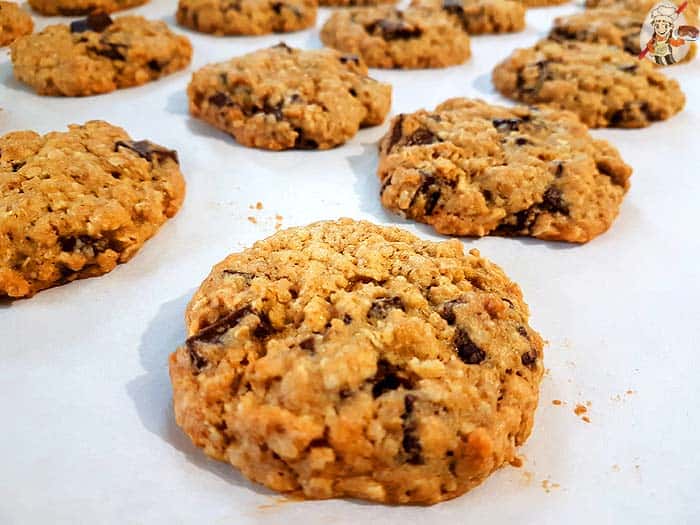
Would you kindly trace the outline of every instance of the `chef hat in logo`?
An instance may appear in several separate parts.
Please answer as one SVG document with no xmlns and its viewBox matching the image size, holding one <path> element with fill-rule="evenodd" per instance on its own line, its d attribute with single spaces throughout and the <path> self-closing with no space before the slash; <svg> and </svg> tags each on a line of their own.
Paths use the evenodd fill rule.
<svg viewBox="0 0 700 525">
<path fill-rule="evenodd" d="M 674 5 L 666 3 L 660 4 L 651 11 L 652 22 L 659 20 L 663 20 L 673 24 L 676 20 L 678 18 L 678 14 Z"/>
</svg>

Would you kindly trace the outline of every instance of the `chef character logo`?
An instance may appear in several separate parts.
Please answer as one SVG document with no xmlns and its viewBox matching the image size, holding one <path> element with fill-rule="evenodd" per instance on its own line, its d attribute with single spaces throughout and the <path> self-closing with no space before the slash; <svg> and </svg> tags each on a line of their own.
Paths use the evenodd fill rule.
<svg viewBox="0 0 700 525">
<path fill-rule="evenodd" d="M 678 6 L 665 1 L 654 6 L 647 15 L 640 35 L 641 59 L 645 57 L 661 65 L 672 65 L 684 59 L 690 50 L 690 43 L 698 39 L 699 29 L 691 25 L 687 25 L 683 12 L 687 6 L 687 1 Z"/>
</svg>

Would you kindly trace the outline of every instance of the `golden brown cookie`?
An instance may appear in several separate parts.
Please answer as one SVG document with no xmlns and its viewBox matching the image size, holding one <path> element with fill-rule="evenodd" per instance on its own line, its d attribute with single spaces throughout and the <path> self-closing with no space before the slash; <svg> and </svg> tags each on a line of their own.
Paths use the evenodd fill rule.
<svg viewBox="0 0 700 525">
<path fill-rule="evenodd" d="M 34 26 L 31 16 L 14 2 L 0 1 L 0 46 L 5 46 L 10 44 L 19 37 L 31 33 Z"/>
<path fill-rule="evenodd" d="M 459 241 L 426 242 L 400 229 L 343 219 L 282 231 L 217 264 L 191 300 L 186 315 L 188 340 L 169 357 L 176 421 L 208 456 L 231 463 L 250 479 L 281 492 L 301 491 L 308 498 L 353 497 L 392 503 L 433 503 L 455 497 L 483 482 L 489 474 L 515 458 L 516 450 L 530 435 L 543 371 L 541 337 L 528 324 L 529 313 L 520 290 L 500 269 L 473 250 L 467 254 Z"/>
<path fill-rule="evenodd" d="M 522 31 L 525 26 L 525 9 L 520 2 L 509 0 L 413 0 L 411 6 L 442 9 L 456 18 L 468 34 L 473 35 L 495 33 L 505 33 Z"/>
<path fill-rule="evenodd" d="M 451 99 L 430 112 L 424 110 L 395 117 L 387 134 L 381 142 L 378 173 L 381 183 L 380 197 L 383 205 L 393 212 L 430 225 L 442 234 L 477 236 L 489 235 L 526 236 L 579 243 L 588 241 L 607 230 L 617 215 L 623 198 L 629 186 L 630 170 L 610 143 L 592 138 L 585 127 L 572 113 L 543 108 L 493 106 L 479 100 Z"/>
<path fill-rule="evenodd" d="M 133 141 L 124 130 L 102 121 L 90 121 L 83 125 L 72 125 L 67 132 L 53 132 L 42 136 L 31 131 L 19 131 L 0 136 L 0 283 L 0 296 L 27 297 L 41 290 L 82 278 L 97 276 L 111 271 L 117 264 L 127 262 L 167 219 L 175 215 L 183 200 L 185 187 L 176 152 L 146 141 Z"/>
<path fill-rule="evenodd" d="M 194 74 L 188 90 L 190 112 L 195 116 L 229 133 L 240 143 L 247 146 L 274 150 L 291 149 L 328 149 L 344 143 L 356 134 L 360 127 L 377 125 L 384 121 L 391 104 L 391 86 L 378 82 L 367 76 L 367 68 L 357 56 L 341 54 L 331 49 L 304 51 L 280 45 L 256 51 L 221 63 L 207 65 Z"/>
<path fill-rule="evenodd" d="M 77 16 L 86 15 L 97 12 L 110 13 L 141 5 L 149 0 L 29 0 L 30 6 L 36 11 L 44 15 Z"/>
<path fill-rule="evenodd" d="M 110 92 L 116 89 L 140 85 L 155 80 L 184 68 L 189 64 L 192 53 L 191 44 L 186 37 L 172 33 L 166 24 L 160 21 L 150 21 L 138 16 L 124 16 L 113 20 L 106 14 L 89 15 L 86 19 L 73 21 L 70 25 L 52 25 L 38 33 L 20 38 L 10 47 L 15 77 L 31 86 L 41 95 L 84 96 Z"/>
<path fill-rule="evenodd" d="M 648 60 L 641 60 L 615 47 L 574 41 L 557 42 L 544 39 L 531 48 L 519 49 L 494 69 L 493 80 L 495 86 L 503 95 L 528 104 L 544 104 L 575 112 L 588 127 L 607 127 L 638 128 L 647 126 L 656 121 L 665 120 L 682 110 L 685 104 L 685 97 L 677 81 L 667 77 Z"/>
</svg>

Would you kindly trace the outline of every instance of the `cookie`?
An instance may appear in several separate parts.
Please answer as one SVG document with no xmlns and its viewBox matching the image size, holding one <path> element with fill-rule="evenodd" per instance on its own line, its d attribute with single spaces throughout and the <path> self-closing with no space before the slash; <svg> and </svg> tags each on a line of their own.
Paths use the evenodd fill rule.
<svg viewBox="0 0 700 525">
<path fill-rule="evenodd" d="M 64 16 L 80 16 L 98 12 L 109 13 L 130 8 L 141 5 L 149 0 L 29 0 L 30 6 L 36 11 L 44 15 L 53 16 L 57 15 Z"/>
<path fill-rule="evenodd" d="M 645 14 L 616 7 L 590 9 L 564 17 L 556 18 L 548 36 L 550 40 L 561 42 L 569 40 L 605 44 L 615 46 L 635 56 L 640 54 L 640 35 L 644 22 Z"/>
<path fill-rule="evenodd" d="M 5 46 L 11 43 L 19 37 L 31 33 L 34 26 L 32 18 L 27 12 L 23 10 L 15 2 L 0 1 L 0 46 Z"/>
<path fill-rule="evenodd" d="M 380 6 L 367 8 L 356 8 L 334 12 L 321 29 L 321 39 L 324 44 L 342 51 L 356 54 L 362 57 L 369 67 L 384 68 L 440 68 L 463 63 L 470 57 L 470 39 L 460 23 L 443 10 L 416 7 L 412 7 L 402 10 L 389 6 Z"/>
<path fill-rule="evenodd" d="M 146 141 L 133 141 L 124 130 L 102 121 L 92 121 L 82 125 L 72 125 L 67 132 L 53 132 L 42 136 L 31 131 L 19 131 L 0 136 L 0 279 L 0 297 L 29 297 L 41 290 L 78 279 L 102 275 L 114 269 L 117 264 L 127 262 L 167 219 L 175 215 L 182 203 L 185 187 L 176 152 Z"/>
<path fill-rule="evenodd" d="M 558 42 L 543 40 L 531 48 L 519 49 L 494 69 L 493 80 L 495 87 L 507 97 L 530 104 L 545 104 L 572 111 L 589 127 L 607 127 L 638 128 L 647 126 L 656 121 L 668 119 L 684 107 L 685 97 L 677 81 L 664 76 L 650 61 L 638 59 L 620 49 L 610 46 L 572 41 Z"/>
<path fill-rule="evenodd" d="M 529 313 L 520 290 L 499 268 L 472 249 L 467 255 L 457 239 L 439 243 L 424 241 L 400 229 L 343 219 L 282 231 L 217 264 L 191 300 L 186 315 L 188 340 L 169 357 L 176 421 L 193 442 L 213 458 L 229 462 L 249 478 L 279 492 L 301 492 L 308 498 L 353 497 L 381 502 L 426 504 L 453 498 L 480 484 L 490 473 L 516 458 L 516 449 L 530 435 L 543 371 L 542 339 L 528 324 Z"/>
<path fill-rule="evenodd" d="M 370 6 L 374 6 L 384 4 L 395 4 L 398 0 L 319 0 L 319 5 L 326 7 L 351 7 Z"/>
<path fill-rule="evenodd" d="M 341 54 L 331 49 L 303 51 L 280 44 L 273 47 L 256 51 L 224 62 L 205 66 L 194 74 L 188 88 L 189 106 L 191 114 L 230 134 L 241 144 L 251 147 L 275 150 L 292 149 L 328 149 L 344 143 L 355 135 L 360 127 L 379 125 L 385 118 L 391 105 L 391 86 L 376 81 L 367 76 L 367 68 L 357 56 Z"/>
<path fill-rule="evenodd" d="M 439 233 L 464 236 L 500 235 L 505 236 L 530 236 L 542 239 L 584 243 L 607 230 L 617 215 L 623 198 L 629 186 L 630 169 L 611 145 L 604 141 L 594 139 L 573 113 L 546 108 L 524 107 L 506 108 L 471 99 L 452 99 L 440 105 L 432 112 L 424 110 L 395 117 L 386 136 L 381 140 L 378 171 L 381 202 L 389 210 L 411 219 L 431 225 Z"/>
<path fill-rule="evenodd" d="M 15 78 L 29 85 L 41 95 L 84 96 L 110 92 L 116 89 L 141 85 L 182 69 L 190 63 L 192 48 L 188 38 L 172 33 L 164 22 L 147 20 L 137 16 L 125 16 L 112 20 L 107 14 L 97 14 L 73 22 L 69 25 L 51 25 L 39 33 L 20 38 L 10 47 Z"/>
<path fill-rule="evenodd" d="M 433 8 L 441 8 L 456 18 L 468 34 L 472 35 L 496 33 L 505 33 L 522 31 L 525 26 L 525 9 L 520 2 L 508 0 L 413 0 L 411 6 Z"/>
<path fill-rule="evenodd" d="M 571 0 L 517 0 L 526 7 L 541 7 L 554 6 L 564 4 L 569 2 Z"/>
<path fill-rule="evenodd" d="M 202 32 L 220 35 L 260 35 L 270 33 L 292 32 L 311 27 L 315 24 L 317 8 L 316 0 L 179 0 L 176 18 L 179 24 Z"/>
</svg>

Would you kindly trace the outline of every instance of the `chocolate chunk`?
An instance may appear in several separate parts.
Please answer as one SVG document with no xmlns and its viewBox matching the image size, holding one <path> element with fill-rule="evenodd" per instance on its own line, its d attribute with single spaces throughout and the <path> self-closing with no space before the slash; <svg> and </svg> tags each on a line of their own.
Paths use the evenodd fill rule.
<svg viewBox="0 0 700 525">
<path fill-rule="evenodd" d="M 188 346 L 188 352 L 192 366 L 194 367 L 197 373 L 203 369 L 208 365 L 208 361 L 205 357 L 200 354 L 194 346 Z"/>
<path fill-rule="evenodd" d="M 454 311 L 454 307 L 465 303 L 460 299 L 454 299 L 446 302 L 441 305 L 438 310 L 438 314 L 450 325 L 454 325 L 456 321 L 456 315 Z"/>
<path fill-rule="evenodd" d="M 410 416 L 413 412 L 416 400 L 415 396 L 411 394 L 407 394 L 404 399 L 404 410 L 405 408 L 404 416 Z"/>
<path fill-rule="evenodd" d="M 521 361 L 524 366 L 532 367 L 536 362 L 538 355 L 537 350 L 532 349 L 526 352 L 521 355 Z"/>
<path fill-rule="evenodd" d="M 179 164 L 178 156 L 176 151 L 167 149 L 143 139 L 142 141 L 118 141 L 115 145 L 114 152 L 118 151 L 119 147 L 123 147 L 131 150 L 150 162 L 155 158 L 160 159 L 170 159 Z"/>
<path fill-rule="evenodd" d="M 438 203 L 441 196 L 441 189 L 435 177 L 427 172 L 421 172 L 424 178 L 422 183 L 414 195 L 409 205 L 412 208 L 420 194 L 425 196 L 423 212 L 426 216 L 431 215 Z"/>
<path fill-rule="evenodd" d="M 494 127 L 500 132 L 519 131 L 519 126 L 523 119 L 515 118 L 508 118 L 506 119 L 493 119 L 492 122 Z"/>
<path fill-rule="evenodd" d="M 439 191 L 434 191 L 430 193 L 426 199 L 424 210 L 425 215 L 432 215 L 433 212 L 438 203 L 441 196 L 441 192 Z"/>
<path fill-rule="evenodd" d="M 564 170 L 564 163 L 560 161 L 556 162 L 555 175 L 556 178 L 560 178 L 563 174 Z"/>
<path fill-rule="evenodd" d="M 422 33 L 421 29 L 413 26 L 406 22 L 401 20 L 397 21 L 386 19 L 382 19 L 373 22 L 365 26 L 366 31 L 371 34 L 375 34 L 379 33 L 382 38 L 386 41 L 397 40 L 402 40 L 421 37 Z"/>
<path fill-rule="evenodd" d="M 390 152 L 393 148 L 400 140 L 402 136 L 402 126 L 404 118 L 404 114 L 399 114 L 393 124 L 389 141 L 387 145 L 387 151 Z"/>
<path fill-rule="evenodd" d="M 475 344 L 471 339 L 469 335 L 465 330 L 458 328 L 455 335 L 454 344 L 460 359 L 467 364 L 480 364 L 486 357 L 486 353 Z"/>
<path fill-rule="evenodd" d="M 230 275 L 239 276 L 243 277 L 245 279 L 246 283 L 248 283 L 253 280 L 256 276 L 256 275 L 252 273 L 233 270 L 225 269 L 222 273 L 226 275 Z"/>
<path fill-rule="evenodd" d="M 540 205 L 541 208 L 552 213 L 560 213 L 564 215 L 569 215 L 569 209 L 563 197 L 563 193 L 558 187 L 550 186 L 545 192 L 543 196 L 543 201 Z"/>
<path fill-rule="evenodd" d="M 125 56 L 122 52 L 122 48 L 126 51 L 126 46 L 111 43 L 101 42 L 101 47 L 90 47 L 89 50 L 97 55 L 102 56 L 111 60 L 125 60 Z"/>
<path fill-rule="evenodd" d="M 402 301 L 399 297 L 391 297 L 389 298 L 381 298 L 374 300 L 367 314 L 368 319 L 374 320 L 385 319 L 391 309 L 399 309 L 405 312 L 405 307 Z"/>
<path fill-rule="evenodd" d="M 280 2 L 275 2 L 271 4 L 271 6 L 274 12 L 279 15 L 280 14 L 281 14 L 282 9 L 285 5 L 284 3 Z"/>
<path fill-rule="evenodd" d="M 517 80 L 517 87 L 521 90 L 523 94 L 533 94 L 538 92 L 541 89 L 543 82 L 549 78 L 548 72 L 549 60 L 542 60 L 528 65 L 524 69 L 535 67 L 537 68 L 537 77 L 534 81 L 526 80 L 522 73 L 525 71 L 519 72 Z"/>
<path fill-rule="evenodd" d="M 186 344 L 188 348 L 192 348 L 199 343 L 215 344 L 219 343 L 223 335 L 233 328 L 238 325 L 243 318 L 253 313 L 252 309 L 247 306 L 230 313 L 219 319 L 215 322 L 199 331 L 197 334 L 193 335 L 187 339 Z"/>
<path fill-rule="evenodd" d="M 460 15 L 464 13 L 464 9 L 463 7 L 462 0 L 444 0 L 442 6 L 444 10 L 452 14 Z"/>
<path fill-rule="evenodd" d="M 318 144 L 315 140 L 305 137 L 303 130 L 300 128 L 296 128 L 297 136 L 295 140 L 294 148 L 302 150 L 311 150 L 318 149 Z"/>
<path fill-rule="evenodd" d="M 300 348 L 309 352 L 314 353 L 315 349 L 315 339 L 312 337 L 308 337 L 300 342 L 299 344 Z"/>
<path fill-rule="evenodd" d="M 375 399 L 379 397 L 386 392 L 395 390 L 402 386 L 407 389 L 412 389 L 412 383 L 408 378 L 400 376 L 398 368 L 387 361 L 382 359 L 377 364 L 377 372 L 371 381 L 373 381 L 372 394 Z"/>
<path fill-rule="evenodd" d="M 156 72 L 161 72 L 162 70 L 162 66 L 157 60 L 153 59 L 147 63 L 148 68 Z"/>
<path fill-rule="evenodd" d="M 635 64 L 630 64 L 628 65 L 618 66 L 617 69 L 623 72 L 629 73 L 633 73 L 637 71 L 639 65 Z"/>
<path fill-rule="evenodd" d="M 518 146 L 523 146 L 527 144 L 531 143 L 530 140 L 524 137 L 519 137 L 515 140 L 515 144 Z"/>
<path fill-rule="evenodd" d="M 272 49 L 281 49 L 285 50 L 290 53 L 294 52 L 293 51 L 293 49 L 283 42 L 281 42 L 274 46 L 272 46 Z"/>
<path fill-rule="evenodd" d="M 271 323 L 267 313 L 263 312 L 255 312 L 259 320 L 258 326 L 254 329 L 253 334 L 256 338 L 260 339 L 264 339 L 271 335 L 275 330 Z"/>
<path fill-rule="evenodd" d="M 355 64 L 355 65 L 359 65 L 360 61 L 359 56 L 352 54 L 344 54 L 346 55 L 342 55 L 339 59 L 342 64 L 346 64 L 351 62 Z"/>
<path fill-rule="evenodd" d="M 348 325 L 352 323 L 352 317 L 348 314 L 344 314 L 343 319 L 342 319 L 344 324 Z"/>
<path fill-rule="evenodd" d="M 70 27 L 71 33 L 79 33 L 89 31 L 102 32 L 114 22 L 109 15 L 104 13 L 89 14 L 85 19 L 78 20 L 71 22 Z"/>
<path fill-rule="evenodd" d="M 501 235 L 505 236 L 516 235 L 521 233 L 528 229 L 536 217 L 536 215 L 533 211 L 534 207 L 532 207 L 518 212 L 500 224 L 498 226 L 493 232 L 497 235 Z"/>
<path fill-rule="evenodd" d="M 417 130 L 407 138 L 406 143 L 407 146 L 422 145 L 427 145 L 435 143 L 440 140 L 432 132 L 424 128 L 420 128 Z"/>
<path fill-rule="evenodd" d="M 77 243 L 77 237 L 59 237 L 58 242 L 60 246 L 62 251 L 67 252 L 71 252 L 74 250 Z"/>
<path fill-rule="evenodd" d="M 222 92 L 218 92 L 214 95 L 210 96 L 208 100 L 210 104 L 212 104 L 218 107 L 230 106 L 233 105 L 233 102 L 228 95 Z"/>
<path fill-rule="evenodd" d="M 13 172 L 17 172 L 27 163 L 22 161 L 16 161 L 18 162 L 13 162 L 11 163 L 11 167 Z"/>
<path fill-rule="evenodd" d="M 422 447 L 417 432 L 417 426 L 411 418 L 415 408 L 416 397 L 408 393 L 404 399 L 404 412 L 401 417 L 403 424 L 403 432 L 402 447 L 406 455 L 406 462 L 410 464 L 417 465 L 423 464 L 424 460 L 422 456 Z"/>
<path fill-rule="evenodd" d="M 526 328 L 523 326 L 518 326 L 517 329 L 518 333 L 522 336 L 527 338 L 528 337 L 528 333 Z"/>
<path fill-rule="evenodd" d="M 354 88 L 350 88 L 349 91 L 349 92 L 353 97 L 357 97 L 358 94 Z"/>
</svg>

